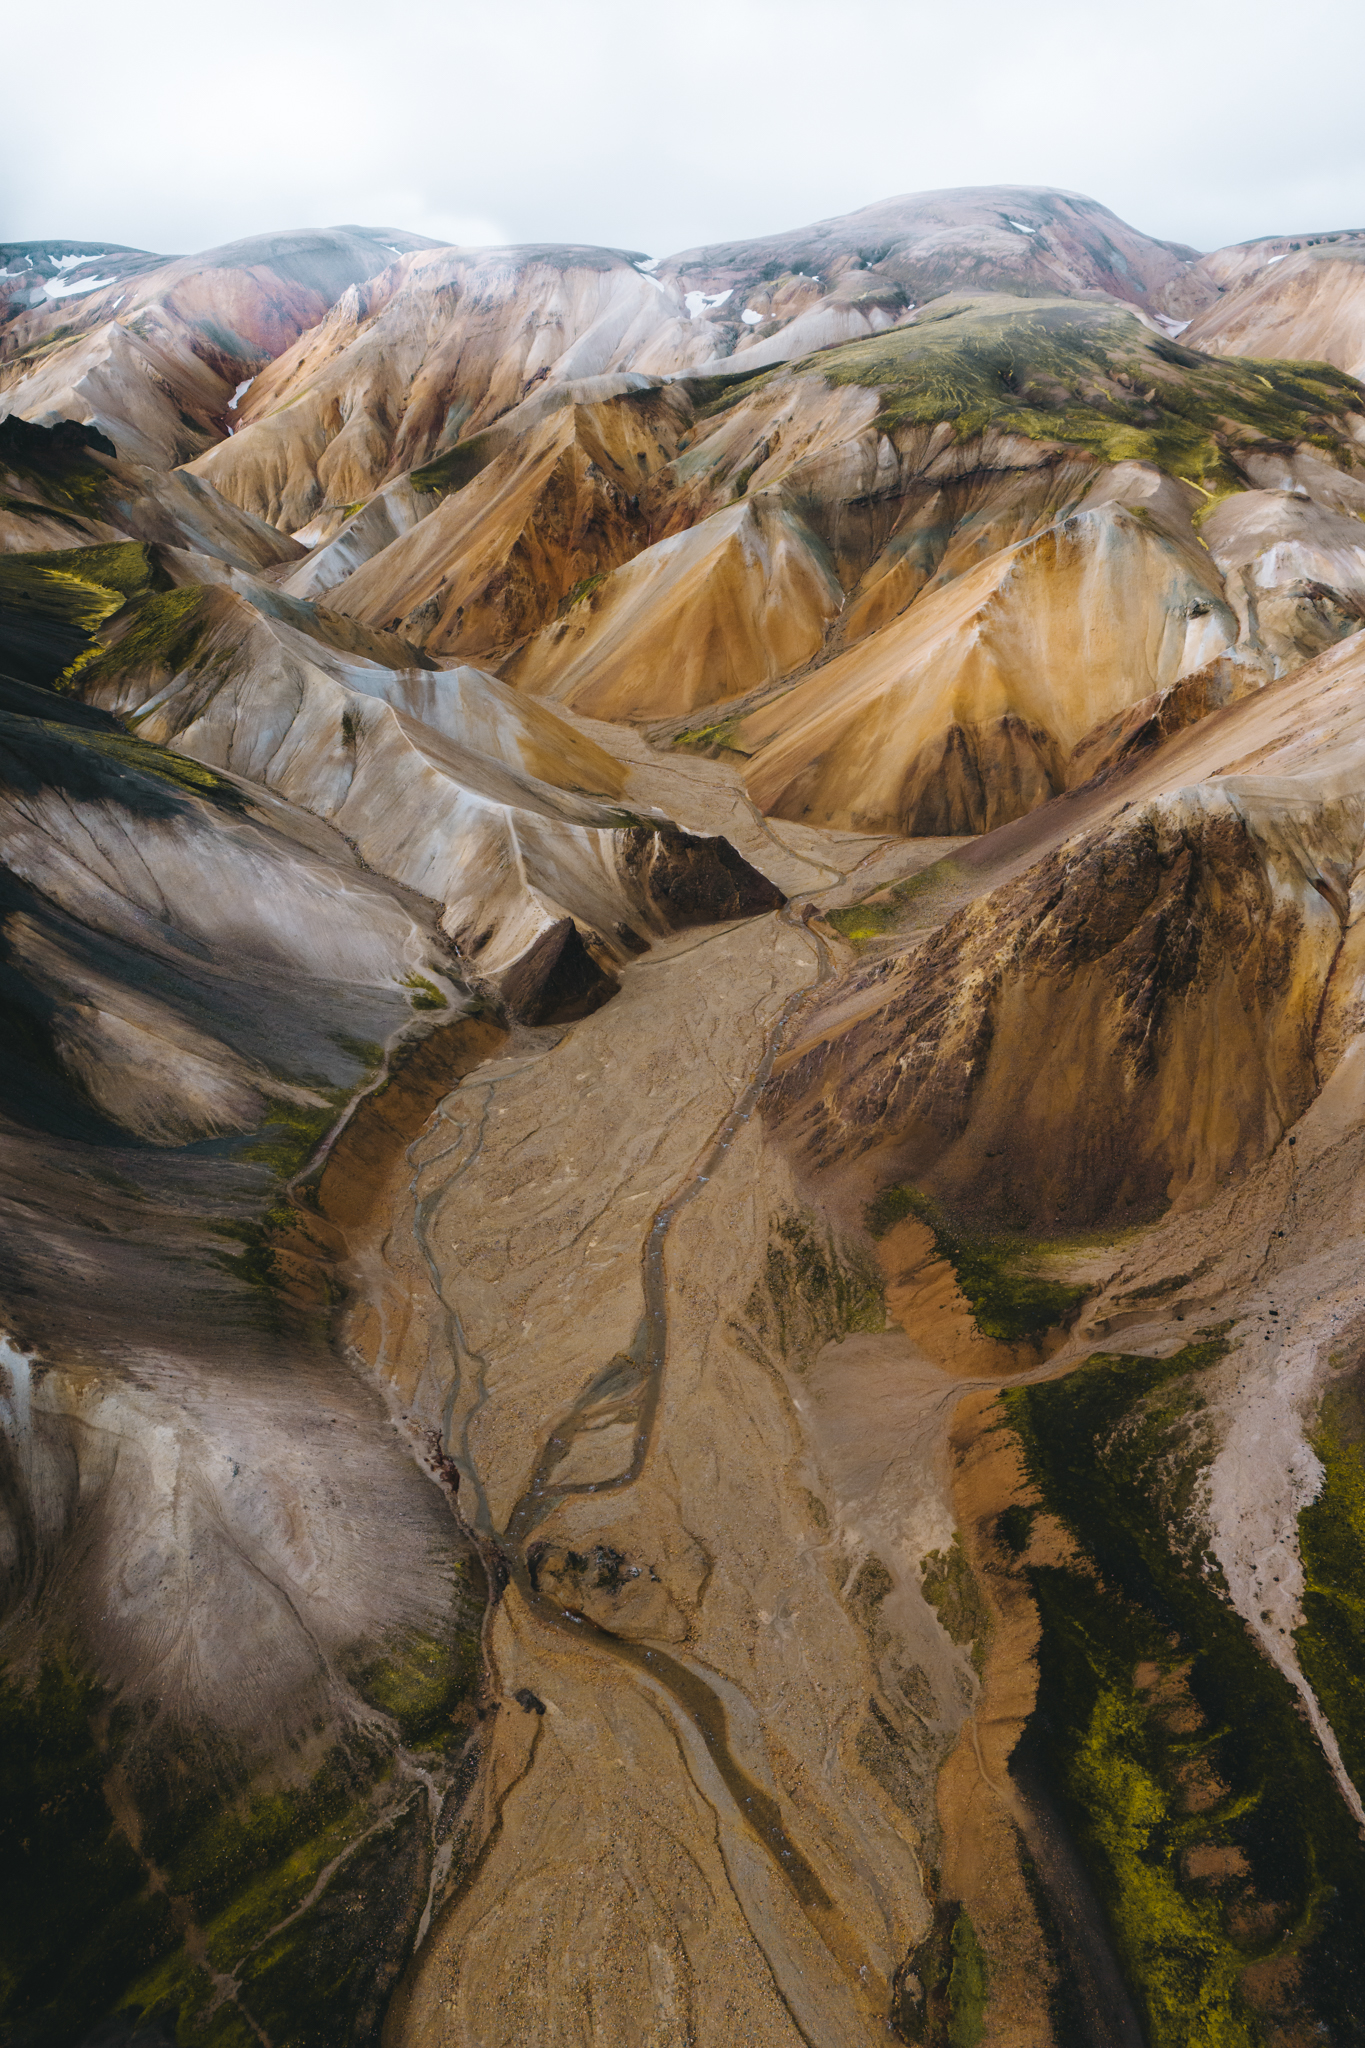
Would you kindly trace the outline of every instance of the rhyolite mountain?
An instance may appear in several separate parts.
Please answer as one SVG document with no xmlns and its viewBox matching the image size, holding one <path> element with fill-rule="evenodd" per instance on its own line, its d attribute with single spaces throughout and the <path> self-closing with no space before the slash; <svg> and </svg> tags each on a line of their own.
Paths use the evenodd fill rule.
<svg viewBox="0 0 1365 2048">
<path fill-rule="evenodd" d="M 0 1885 L 0 2034 L 17 2048 L 857 2047 L 890 2038 L 940 2048 L 1285 2048 L 1361 2040 L 1365 1979 L 1365 441 L 1365 229 L 1270 238 L 1207 254 L 1144 235 L 1080 194 L 995 186 L 898 198 L 792 232 L 665 255 L 585 246 L 449 247 L 387 227 L 267 234 L 191 257 L 65 240 L 0 247 Z"/>
</svg>

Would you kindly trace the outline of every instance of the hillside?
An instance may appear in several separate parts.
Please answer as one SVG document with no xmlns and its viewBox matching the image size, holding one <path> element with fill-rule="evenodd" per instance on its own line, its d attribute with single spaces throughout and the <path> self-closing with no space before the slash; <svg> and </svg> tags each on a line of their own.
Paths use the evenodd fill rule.
<svg viewBox="0 0 1365 2048">
<path fill-rule="evenodd" d="M 1206 254 L 1143 234 L 1083 195 L 1005 185 L 904 196 L 789 232 L 662 255 L 573 244 L 475 249 L 359 226 L 256 237 L 193 257 L 55 240 L 0 249 L 0 1705 L 6 1718 L 1 2033 L 19 2048 L 604 2048 L 871 2048 L 1288 2048 L 1357 2042 L 1364 2008 L 1365 1298 L 1365 780 L 1365 230 L 1270 238 Z"/>
</svg>

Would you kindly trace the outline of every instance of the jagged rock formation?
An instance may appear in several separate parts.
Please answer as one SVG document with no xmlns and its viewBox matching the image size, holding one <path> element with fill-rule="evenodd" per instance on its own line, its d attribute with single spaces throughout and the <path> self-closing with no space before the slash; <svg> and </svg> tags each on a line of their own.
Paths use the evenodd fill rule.
<svg viewBox="0 0 1365 2048">
<path fill-rule="evenodd" d="M 3 2027 L 28 2048 L 723 2044 L 1349 2044 L 1363 2008 L 1362 1400 L 1365 417 L 1355 236 L 1299 237 L 1204 256 L 1142 235 L 1080 196 L 1012 187 L 906 197 L 786 235 L 661 258 L 581 247 L 470 251 L 362 229 L 263 239 L 189 260 L 61 242 L 5 251 L 0 391 L 0 1650 Z"/>
</svg>

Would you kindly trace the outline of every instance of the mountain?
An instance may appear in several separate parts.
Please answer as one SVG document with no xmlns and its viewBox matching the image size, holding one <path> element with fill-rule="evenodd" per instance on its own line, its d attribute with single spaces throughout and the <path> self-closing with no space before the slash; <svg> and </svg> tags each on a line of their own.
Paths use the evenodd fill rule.
<svg viewBox="0 0 1365 2048">
<path fill-rule="evenodd" d="M 5 1715 L 3 2027 L 24 2048 L 591 2043 L 1230 2045 L 1355 2042 L 1365 2001 L 1362 1254 L 1365 569 L 1365 231 L 1268 239 L 1206 255 L 1143 235 L 1084 196 L 1013 185 L 904 196 L 790 233 L 665 255 L 573 245 L 476 250 L 360 227 L 259 237 L 191 258 L 71 242 L 9 245 L 0 284 L 0 1711 Z"/>
</svg>

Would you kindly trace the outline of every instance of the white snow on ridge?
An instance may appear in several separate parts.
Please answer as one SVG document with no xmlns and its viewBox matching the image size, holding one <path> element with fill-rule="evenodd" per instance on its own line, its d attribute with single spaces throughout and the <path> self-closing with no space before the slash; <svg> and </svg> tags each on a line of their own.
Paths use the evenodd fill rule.
<svg viewBox="0 0 1365 2048">
<path fill-rule="evenodd" d="M 69 296 L 83 295 L 108 286 L 115 282 L 114 278 L 97 277 L 92 279 L 61 283 L 51 279 L 44 284 L 46 298 L 55 300 Z"/>
<path fill-rule="evenodd" d="M 1032 236 L 1038 234 L 1038 229 L 1020 221 L 1007 217 L 1008 223 L 1017 230 L 1027 235 Z"/>
<path fill-rule="evenodd" d="M 699 291 L 693 291 L 686 294 L 684 300 L 689 319 L 696 320 L 706 311 L 723 305 L 732 295 L 732 288 L 722 292 L 708 295 Z"/>
<path fill-rule="evenodd" d="M 1279 254 L 1268 259 L 1265 267 L 1268 267 L 1285 259 L 1287 252 L 1283 252 Z"/>
<path fill-rule="evenodd" d="M 752 325 L 762 324 L 764 315 L 751 309 L 745 309 L 741 315 L 741 319 L 745 324 Z"/>
<path fill-rule="evenodd" d="M 1159 328 L 1170 338 L 1175 339 L 1191 324 L 1189 320 L 1177 321 L 1171 317 L 1160 313 L 1151 316 Z"/>
<path fill-rule="evenodd" d="M 108 251 L 98 251 L 84 254 L 73 254 L 50 258 L 56 268 L 63 271 L 81 264 L 99 261 L 113 253 Z"/>
<path fill-rule="evenodd" d="M 657 270 L 661 258 L 653 257 L 639 259 L 633 266 L 641 272 L 647 274 Z"/>
</svg>

